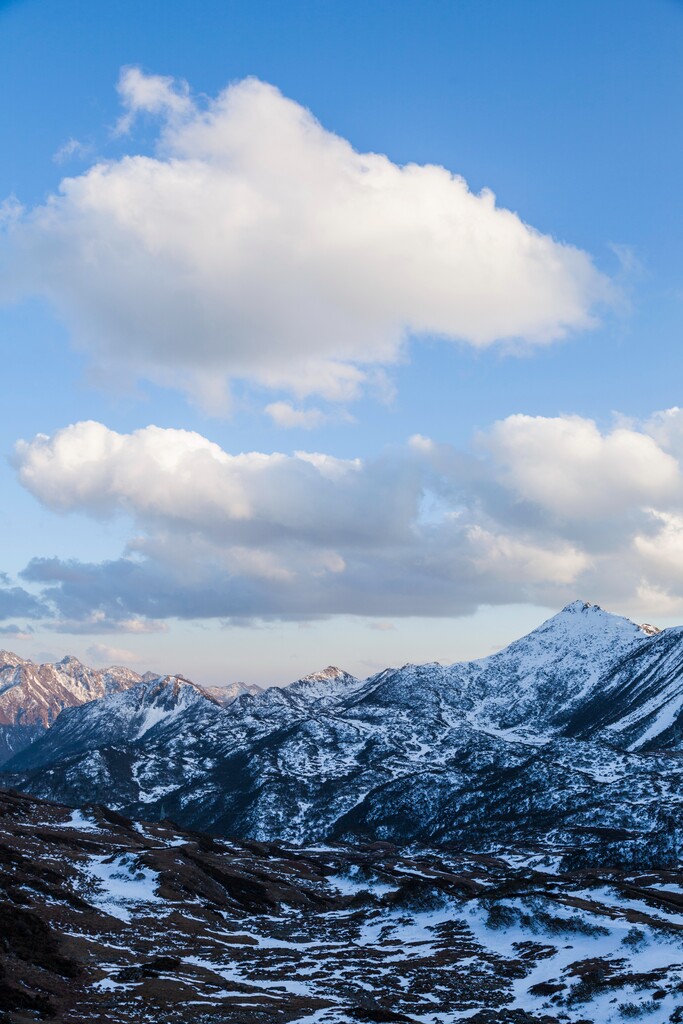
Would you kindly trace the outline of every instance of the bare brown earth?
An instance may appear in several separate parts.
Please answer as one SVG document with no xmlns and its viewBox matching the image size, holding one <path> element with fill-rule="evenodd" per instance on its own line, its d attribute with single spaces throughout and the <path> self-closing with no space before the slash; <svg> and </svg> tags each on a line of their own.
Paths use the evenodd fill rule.
<svg viewBox="0 0 683 1024">
<path fill-rule="evenodd" d="M 381 842 L 358 848 L 324 846 L 298 850 L 284 845 L 219 839 L 178 829 L 170 823 L 135 824 L 99 806 L 79 812 L 3 789 L 0 793 L 0 1021 L 112 1022 L 269 1024 L 418 1021 L 441 1024 L 465 1018 L 477 1024 L 548 1024 L 629 1019 L 641 1008 L 649 1021 L 683 1021 L 683 874 L 669 871 L 637 876 L 618 871 L 555 873 L 555 853 L 516 850 L 501 856 L 477 856 L 452 850 L 408 852 Z"/>
</svg>

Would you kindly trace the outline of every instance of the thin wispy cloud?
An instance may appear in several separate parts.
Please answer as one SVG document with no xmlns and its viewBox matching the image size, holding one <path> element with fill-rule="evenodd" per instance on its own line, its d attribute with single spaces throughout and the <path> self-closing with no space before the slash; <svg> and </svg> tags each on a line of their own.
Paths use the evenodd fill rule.
<svg viewBox="0 0 683 1024">
<path fill-rule="evenodd" d="M 53 156 L 53 161 L 57 164 L 63 164 L 75 159 L 79 159 L 84 160 L 92 156 L 92 146 L 86 143 L 83 143 L 73 138 L 69 138 L 66 142 L 61 145 L 56 151 Z"/>
<path fill-rule="evenodd" d="M 286 429 L 313 429 L 325 423 L 329 417 L 321 410 L 315 407 L 306 409 L 296 408 L 290 402 L 281 401 L 267 404 L 264 411 L 276 426 Z"/>
<path fill-rule="evenodd" d="M 91 645 L 86 649 L 86 653 L 90 659 L 97 664 L 116 665 L 138 664 L 141 660 L 140 656 L 130 649 L 112 646 L 105 644 L 97 643 Z"/>
</svg>

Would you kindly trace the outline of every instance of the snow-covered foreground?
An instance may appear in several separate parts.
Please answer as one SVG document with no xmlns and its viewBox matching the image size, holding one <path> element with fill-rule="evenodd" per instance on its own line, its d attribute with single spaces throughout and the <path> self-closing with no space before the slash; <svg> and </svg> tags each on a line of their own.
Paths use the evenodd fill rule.
<svg viewBox="0 0 683 1024">
<path fill-rule="evenodd" d="M 8 867 L 0 876 L 5 943 L 0 952 L 0 995 L 12 1022 L 50 1018 L 69 1024 L 108 1019 L 113 1024 L 205 1024 L 229 1021 L 233 1024 L 348 1024 L 377 1021 L 491 1024 L 617 1023 L 639 1018 L 658 1024 L 683 1022 L 683 870 L 562 870 L 573 852 L 559 846 L 545 849 L 510 848 L 477 855 L 453 849 L 396 848 L 385 842 L 356 847 L 319 843 L 306 848 L 215 839 L 165 824 L 135 824 L 100 808 L 67 809 L 0 790 L 1 844 Z"/>
</svg>

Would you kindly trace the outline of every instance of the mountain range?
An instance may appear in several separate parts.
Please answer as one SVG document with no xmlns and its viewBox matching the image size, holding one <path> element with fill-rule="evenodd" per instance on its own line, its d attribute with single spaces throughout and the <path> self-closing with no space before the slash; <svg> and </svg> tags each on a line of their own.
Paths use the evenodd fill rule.
<svg viewBox="0 0 683 1024">
<path fill-rule="evenodd" d="M 62 710 L 91 701 L 122 690 L 141 682 L 146 678 L 127 668 L 113 667 L 99 671 L 87 667 L 75 658 L 68 656 L 54 664 L 37 664 L 6 651 L 0 651 L 0 764 L 41 736 L 54 722 Z"/>
<path fill-rule="evenodd" d="M 44 695 L 42 718 L 35 712 L 37 735 L 4 764 L 4 783 L 21 791 L 76 806 L 95 800 L 129 816 L 173 820 L 187 827 L 257 839 L 293 842 L 390 840 L 397 843 L 458 844 L 481 849 L 516 841 L 565 843 L 578 861 L 665 864 L 675 858 L 683 834 L 680 797 L 683 774 L 683 627 L 658 631 L 576 601 L 529 634 L 486 659 L 446 666 L 436 663 L 388 669 L 363 681 L 332 667 L 286 686 L 234 694 L 203 688 L 180 676 L 138 677 L 124 669 L 94 673 L 71 661 L 40 669 L 48 682 L 54 669 L 63 709 L 52 719 L 55 707 Z M 67 701 L 62 677 L 72 666 L 75 681 Z M 14 669 L 33 678 L 23 662 Z"/>
<path fill-rule="evenodd" d="M 127 689 L 138 684 L 159 678 L 158 673 L 148 672 L 142 675 L 123 666 L 113 666 L 100 670 L 87 667 L 74 657 L 68 655 L 58 662 L 38 664 L 3 649 L 0 653 L 0 766 L 45 733 L 64 709 L 78 706 Z M 225 706 L 242 694 L 255 694 L 261 692 L 262 687 L 236 682 L 223 686 L 205 687 L 203 691 Z"/>
</svg>

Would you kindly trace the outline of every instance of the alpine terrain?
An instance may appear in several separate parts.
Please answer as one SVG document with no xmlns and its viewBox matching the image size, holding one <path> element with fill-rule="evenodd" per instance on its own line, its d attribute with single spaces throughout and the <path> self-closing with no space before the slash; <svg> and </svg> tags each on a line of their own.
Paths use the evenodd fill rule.
<svg viewBox="0 0 683 1024">
<path fill-rule="evenodd" d="M 76 807 L 93 799 L 131 817 L 173 821 L 217 834 L 300 843 L 322 841 L 460 844 L 479 851 L 514 841 L 559 842 L 572 849 L 573 863 L 660 865 L 676 863 L 681 833 L 682 746 L 679 721 L 683 705 L 683 630 L 641 627 L 592 605 L 575 602 L 525 637 L 486 659 L 444 667 L 437 663 L 386 670 L 362 681 L 332 667 L 288 685 L 225 699 L 179 676 L 144 679 L 62 711 L 52 725 L 3 766 L 7 786 Z"/>
<path fill-rule="evenodd" d="M 399 849 L 387 843 L 291 845 L 211 837 L 164 822 L 134 822 L 97 805 L 76 810 L 0 790 L 0 922 L 0 1015 L 9 1022 L 56 1020 L 65 1024 L 100 1021 L 110 1024 L 367 1024 L 371 1022 L 505 1024 L 619 1024 L 637 1017 L 655 1024 L 683 1021 L 683 874 L 677 869 L 562 868 L 563 848 L 552 851 L 513 844 L 491 856 L 447 847 Z"/>
<path fill-rule="evenodd" d="M 41 667 L 6 653 L 0 704 L 15 748 L 0 777 L 0 886 L 0 1012 L 6 1020 L 112 1021 L 344 1024 L 356 1021 L 498 1024 L 614 1023 L 642 1016 L 656 1024 L 683 1022 L 683 876 L 681 872 L 683 752 L 683 630 L 643 626 L 577 601 L 504 650 L 470 663 L 407 665 L 360 680 L 333 666 L 280 688 L 204 688 L 180 676 L 137 675 L 122 668 L 96 673 L 72 659 Z"/>
<path fill-rule="evenodd" d="M 6 651 L 0 651 L 0 764 L 31 743 L 49 728 L 63 709 L 81 704 L 127 688 L 140 682 L 145 678 L 129 669 L 116 666 L 100 671 L 88 668 L 75 658 L 67 656 L 55 664 L 36 664 Z"/>
</svg>

